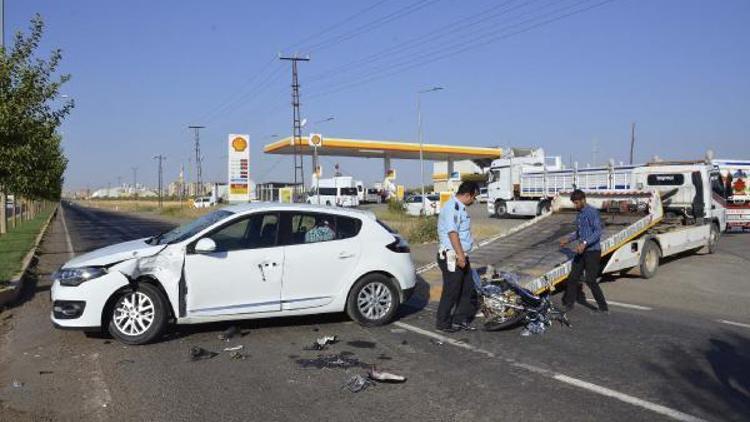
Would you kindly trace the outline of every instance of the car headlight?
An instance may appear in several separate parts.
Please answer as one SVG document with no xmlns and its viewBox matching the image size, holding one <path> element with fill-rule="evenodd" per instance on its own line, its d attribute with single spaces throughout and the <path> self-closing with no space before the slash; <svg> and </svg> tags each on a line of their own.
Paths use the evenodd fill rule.
<svg viewBox="0 0 750 422">
<path fill-rule="evenodd" d="M 102 267 L 83 267 L 77 268 L 61 269 L 54 273 L 53 278 L 55 281 L 59 281 L 60 284 L 66 286 L 77 286 L 86 281 L 100 277 L 106 274 L 107 272 L 106 268 Z"/>
</svg>

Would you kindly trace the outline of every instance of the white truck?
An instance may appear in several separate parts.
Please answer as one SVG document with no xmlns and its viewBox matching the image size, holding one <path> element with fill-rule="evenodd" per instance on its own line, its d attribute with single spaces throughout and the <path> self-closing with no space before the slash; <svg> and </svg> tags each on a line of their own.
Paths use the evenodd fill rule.
<svg viewBox="0 0 750 422">
<path fill-rule="evenodd" d="M 352 207 L 356 207 L 360 205 L 357 183 L 351 176 L 339 176 L 331 178 L 317 180 L 313 179 L 313 184 L 307 199 L 307 203 L 331 206 Z"/>
<path fill-rule="evenodd" d="M 630 171 L 628 175 L 634 182 L 630 186 L 626 182 L 615 188 L 587 191 L 587 202 L 600 210 L 601 219 L 604 226 L 601 240 L 602 254 L 601 273 L 622 272 L 637 268 L 643 278 L 653 277 L 662 258 L 683 252 L 703 250 L 712 254 L 716 249 L 720 234 L 726 228 L 726 220 L 718 169 L 709 162 L 664 162 L 649 164 Z M 498 270 L 516 273 L 523 287 L 538 293 L 564 281 L 569 275 L 574 254 L 572 249 L 559 247 L 558 239 L 574 231 L 575 212 L 569 198 L 570 190 L 558 190 L 550 204 L 552 211 L 527 222 L 499 238 L 489 241 L 472 253 L 472 260 L 477 266 L 492 265 Z M 514 304 L 517 299 L 511 294 L 492 299 Z M 507 315 L 494 316 L 501 319 L 515 317 L 513 306 L 507 306 Z"/>
<path fill-rule="evenodd" d="M 552 197 L 540 189 L 520 189 L 522 178 L 528 174 L 539 174 L 543 175 L 548 172 L 554 172 L 563 170 L 560 157 L 545 157 L 543 148 L 535 149 L 510 149 L 507 156 L 493 161 L 490 168 L 487 189 L 487 204 L 489 215 L 501 218 L 512 216 L 532 216 L 539 215 L 544 211 L 549 209 L 549 204 Z"/>
<path fill-rule="evenodd" d="M 750 228 L 750 160 L 737 160 L 717 159 L 712 161 L 720 170 L 725 189 L 727 204 L 727 222 L 728 228 L 732 228 L 744 230 Z"/>
</svg>

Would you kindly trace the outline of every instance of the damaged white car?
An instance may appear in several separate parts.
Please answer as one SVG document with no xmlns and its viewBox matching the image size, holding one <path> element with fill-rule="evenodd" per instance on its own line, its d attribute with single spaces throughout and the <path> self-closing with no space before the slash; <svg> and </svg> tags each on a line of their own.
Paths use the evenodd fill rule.
<svg viewBox="0 0 750 422">
<path fill-rule="evenodd" d="M 347 311 L 352 319 L 369 326 L 384 324 L 392 320 L 400 304 L 407 300 L 415 286 L 416 274 L 406 241 L 368 212 L 354 210 L 294 204 L 289 205 L 266 203 L 230 206 L 210 213 L 190 223 L 160 235 L 109 246 L 72 259 L 55 273 L 51 293 L 53 303 L 52 322 L 58 328 L 98 331 L 106 328 L 113 337 L 127 344 L 143 344 L 157 339 L 171 322 L 183 324 Z"/>
</svg>

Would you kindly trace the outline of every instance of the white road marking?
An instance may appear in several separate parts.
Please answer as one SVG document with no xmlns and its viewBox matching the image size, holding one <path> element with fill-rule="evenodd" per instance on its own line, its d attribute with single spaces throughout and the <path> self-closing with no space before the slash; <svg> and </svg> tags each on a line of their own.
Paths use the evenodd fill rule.
<svg viewBox="0 0 750 422">
<path fill-rule="evenodd" d="M 718 322 L 729 325 L 745 328 L 750 328 L 750 324 L 743 323 L 726 320 L 721 319 L 716 321 Z"/>
<path fill-rule="evenodd" d="M 684 413 L 674 409 L 641 399 L 607 388 L 561 374 L 555 374 L 553 378 L 564 383 L 584 389 L 592 392 L 619 400 L 632 405 L 646 409 L 651 411 L 674 419 L 680 421 L 688 421 L 693 422 L 704 421 L 703 419 Z"/>
<path fill-rule="evenodd" d="M 429 264 L 427 264 L 425 265 L 416 269 L 416 273 L 419 274 L 423 273 L 437 267 L 438 266 L 437 262 L 433 262 Z"/>
<path fill-rule="evenodd" d="M 399 321 L 393 324 L 418 334 L 467 350 L 493 358 L 500 359 L 515 367 L 527 370 L 534 373 L 598 394 L 619 400 L 626 403 L 669 417 L 679 421 L 694 422 L 704 421 L 704 420 L 686 413 L 632 396 L 604 387 L 536 366 L 523 363 L 510 358 L 500 357 L 492 352 L 452 338 Z"/>
<path fill-rule="evenodd" d="M 632 309 L 640 310 L 649 311 L 653 310 L 653 308 L 640 305 L 637 305 L 619 302 L 611 301 L 607 300 L 607 303 L 610 305 L 622 307 Z M 592 303 L 596 303 L 594 299 L 587 299 L 588 302 Z"/>
<path fill-rule="evenodd" d="M 60 214 L 63 228 L 66 240 L 69 258 L 73 258 L 74 256 L 74 251 L 69 233 L 66 223 L 62 204 L 60 204 Z"/>
</svg>

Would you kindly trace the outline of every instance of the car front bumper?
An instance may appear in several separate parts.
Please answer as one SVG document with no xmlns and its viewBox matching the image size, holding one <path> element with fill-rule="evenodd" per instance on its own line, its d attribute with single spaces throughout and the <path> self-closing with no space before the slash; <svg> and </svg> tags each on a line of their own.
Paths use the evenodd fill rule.
<svg viewBox="0 0 750 422">
<path fill-rule="evenodd" d="M 54 306 L 49 315 L 53 324 L 56 328 L 74 329 L 89 329 L 96 328 L 101 326 L 103 312 L 108 300 L 116 291 L 129 284 L 129 280 L 119 271 L 114 271 L 92 280 L 86 281 L 77 286 L 63 286 L 56 280 L 51 286 L 51 299 Z"/>
</svg>

